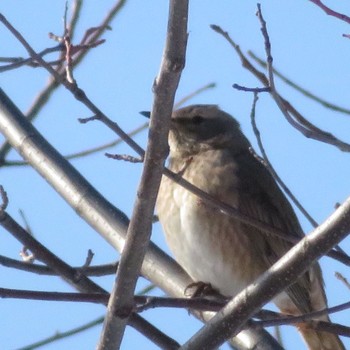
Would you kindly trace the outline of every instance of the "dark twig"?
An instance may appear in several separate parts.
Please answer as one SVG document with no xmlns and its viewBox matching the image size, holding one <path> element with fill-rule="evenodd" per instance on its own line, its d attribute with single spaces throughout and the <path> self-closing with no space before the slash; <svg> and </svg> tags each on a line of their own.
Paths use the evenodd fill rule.
<svg viewBox="0 0 350 350">
<path fill-rule="evenodd" d="M 110 158 L 118 160 L 121 160 L 133 163 L 142 163 L 143 161 L 143 159 L 138 157 L 134 157 L 130 155 L 122 154 L 115 154 L 105 153 L 105 157 L 106 155 L 109 159 Z"/>
<path fill-rule="evenodd" d="M 342 14 L 333 10 L 322 3 L 321 0 L 309 0 L 313 3 L 322 9 L 326 14 L 337 18 L 341 20 L 346 22 L 346 23 L 350 24 L 350 17 L 344 14 Z"/>
<path fill-rule="evenodd" d="M 282 314 L 268 310 L 259 310 L 253 317 L 262 320 L 253 322 L 253 327 L 258 328 L 286 325 L 293 325 L 297 323 L 305 323 L 312 328 L 318 330 L 322 330 L 350 337 L 350 327 L 314 320 L 319 317 L 346 310 L 350 308 L 350 301 L 330 308 L 297 316 L 286 316 Z M 177 308 L 194 309 L 200 311 L 219 311 L 229 301 L 222 298 L 218 299 L 194 298 L 177 298 L 159 297 L 136 295 L 134 298 L 134 308 L 137 312 L 141 312 L 155 308 Z M 108 295 L 104 293 L 78 293 L 56 292 L 47 292 L 27 290 L 21 290 L 4 288 L 0 288 L 0 298 L 7 298 L 68 302 L 99 303 L 106 304 L 108 300 Z M 340 333 L 336 331 L 340 326 Z"/>
<path fill-rule="evenodd" d="M 272 165 L 268 157 L 262 142 L 259 130 L 256 123 L 255 113 L 255 109 L 258 97 L 257 93 L 255 93 L 251 113 L 251 119 L 252 127 L 258 143 L 258 146 L 263 157 L 263 164 L 269 171 L 284 191 L 293 202 L 300 211 L 306 218 L 311 224 L 315 228 L 319 225 L 317 223 L 294 195 L 288 187 L 279 176 Z M 342 254 L 350 259 L 350 257 L 337 245 L 335 248 Z"/>
<path fill-rule="evenodd" d="M 49 267 L 45 265 L 33 264 L 29 264 L 26 262 L 20 261 L 13 259 L 0 255 L 0 265 L 10 268 L 15 268 L 15 269 L 37 274 L 42 275 L 55 276 L 59 275 Z M 97 276 L 95 277 L 110 275 L 115 274 L 118 265 L 118 261 L 114 263 L 106 264 L 102 265 L 90 266 L 84 267 L 84 274 L 88 276 Z M 72 267 L 78 274 L 81 267 Z"/>
<path fill-rule="evenodd" d="M 350 152 L 350 144 L 349 144 L 338 139 L 328 132 L 322 130 L 311 123 L 307 120 L 285 99 L 277 93 L 275 89 L 271 89 L 271 94 L 275 100 L 276 103 L 289 123 L 306 137 L 336 146 L 339 149 L 343 151 Z M 267 87 L 271 87 L 269 80 L 264 74 L 254 67 L 243 53 L 240 48 L 223 29 L 216 25 L 211 25 L 211 28 L 216 32 L 223 36 L 233 47 L 241 60 L 242 66 L 248 70 L 254 75 Z M 272 67 L 272 60 L 268 65 Z M 272 79 L 272 83 L 274 83 L 273 78 Z"/>
<path fill-rule="evenodd" d="M 336 278 L 337 278 L 344 283 L 345 286 L 349 289 L 350 289 L 350 284 L 346 278 L 341 274 L 338 272 L 335 273 Z"/>
<path fill-rule="evenodd" d="M 60 330 L 53 335 L 36 342 L 17 349 L 15 350 L 33 350 L 45 345 L 49 344 L 61 339 L 67 338 L 76 334 L 78 334 L 95 326 L 103 323 L 104 316 L 97 318 L 82 325 L 62 332 Z M 173 350 L 177 349 L 179 345 L 176 342 L 169 338 L 168 345 L 163 344 L 165 349 L 169 350 Z M 142 295 L 147 292 L 154 288 L 154 285 L 150 285 L 139 292 L 139 295 Z"/>
<path fill-rule="evenodd" d="M 34 119 L 52 95 L 56 88 L 60 85 L 59 80 L 54 79 L 50 76 L 48 82 L 46 86 L 37 96 L 34 101 L 32 105 L 29 109 L 26 114 L 28 120 L 30 121 Z M 96 30 L 92 31 L 88 37 L 88 42 L 82 42 L 81 45 L 92 45 L 98 42 L 98 38 L 102 35 L 107 28 L 109 28 L 109 24 L 112 20 L 119 12 L 122 9 L 126 2 L 126 0 L 118 0 L 112 7 Z M 0 167 L 2 164 L 6 156 L 10 150 L 10 146 L 6 141 L 0 148 Z M 75 55 L 74 60 L 74 67 L 78 66 L 85 57 L 89 50 L 81 50 Z M 62 75 L 64 73 L 64 69 L 61 67 L 57 67 L 56 71 L 58 75 Z M 2 15 L 1 18 L 5 18 Z M 72 21 L 75 19 L 72 17 Z M 39 63 L 42 65 L 42 62 Z"/>
<path fill-rule="evenodd" d="M 36 257 L 38 259 L 48 265 L 68 283 L 80 291 L 85 292 L 94 292 L 98 291 L 103 294 L 104 290 L 81 273 L 77 274 L 76 270 L 64 262 L 45 247 L 25 230 L 9 215 L 4 210 L 0 214 L 0 225 L 4 228 L 31 251 Z"/>
<path fill-rule="evenodd" d="M 32 57 L 36 60 L 55 78 L 58 83 L 62 85 L 66 88 L 73 94 L 76 99 L 80 101 L 88 108 L 94 113 L 94 116 L 84 120 L 84 122 L 97 119 L 101 121 L 109 127 L 115 132 L 132 148 L 137 152 L 143 152 L 143 150 L 138 146 L 136 142 L 129 137 L 119 126 L 116 122 L 112 122 L 92 101 L 88 99 L 88 98 L 83 90 L 79 88 L 75 82 L 71 82 L 67 80 L 42 59 L 33 49 L 20 33 L 12 26 L 2 14 L 0 14 L 0 20 L 21 43 Z"/>
<path fill-rule="evenodd" d="M 262 319 L 259 321 L 255 321 L 254 326 L 261 327 L 266 327 L 286 325 L 291 325 L 304 322 L 308 323 L 314 321 L 313 326 L 311 323 L 311 328 L 319 330 L 324 330 L 324 328 L 319 328 L 317 324 L 318 323 L 324 326 L 329 325 L 334 325 L 334 331 L 338 325 L 342 328 L 341 332 L 332 331 L 330 332 L 350 337 L 350 327 L 348 327 L 329 322 L 324 322 L 317 320 L 317 318 L 326 315 L 328 315 L 350 309 L 350 302 L 346 302 L 333 307 L 331 307 L 318 311 L 312 312 L 298 316 L 287 316 L 280 313 L 275 312 L 268 310 L 261 310 L 257 312 L 254 316 L 254 318 Z M 346 331 L 347 334 L 342 333 Z"/>
<path fill-rule="evenodd" d="M 0 196 L 1 200 L 0 207 L 0 215 L 1 213 L 1 212 L 5 211 L 7 207 L 9 202 L 7 194 L 2 185 L 0 185 Z"/>
<path fill-rule="evenodd" d="M 256 123 L 256 117 L 255 110 L 257 99 L 257 94 L 254 94 L 254 99 L 251 112 L 251 122 L 254 134 L 257 140 L 258 146 L 261 153 L 263 157 L 265 167 L 269 170 L 272 175 L 285 192 L 302 213 L 309 221 L 313 227 L 317 227 L 318 225 L 317 223 L 306 210 L 282 180 L 274 169 L 268 157 L 262 142 L 259 130 Z"/>
<path fill-rule="evenodd" d="M 29 234 L 20 226 L 4 211 L 0 211 L 0 224 L 17 239 L 25 245 L 35 254 L 37 258 L 44 262 L 60 275 L 63 279 L 75 288 L 83 293 L 93 293 L 98 295 L 101 299 L 95 302 L 106 304 L 108 299 L 108 293 L 83 274 L 81 270 L 77 272 L 70 266 L 60 259 Z M 129 319 L 129 323 L 136 329 L 156 344 L 161 344 L 167 349 L 174 349 L 174 341 L 138 315 L 133 313 Z M 21 293 L 19 290 L 15 293 Z"/>
<path fill-rule="evenodd" d="M 264 92 L 270 92 L 270 87 L 265 87 L 257 88 L 259 87 L 253 88 L 251 88 L 239 85 L 239 84 L 236 83 L 232 85 L 232 87 L 240 91 L 251 92 L 257 93 Z"/>
<path fill-rule="evenodd" d="M 84 157 L 104 150 L 118 145 L 124 141 L 121 137 L 116 140 L 100 146 L 95 147 L 79 152 L 66 155 L 65 158 L 69 160 Z M 198 89 L 181 99 L 177 103 L 173 104 L 175 109 L 179 107 L 185 103 L 190 99 L 207 90 L 216 86 L 215 83 L 211 83 L 204 86 Z M 150 123 L 146 122 L 137 127 L 126 134 L 131 138 L 136 135 L 148 128 L 149 124 Z M 29 163 L 22 161 L 12 161 L 4 161 L 3 164 L 5 166 L 27 166 Z M 78 120 L 83 123 L 90 121 L 90 118 L 79 118 Z M 96 117 L 91 117 L 91 120 L 96 120 Z"/>
<path fill-rule="evenodd" d="M 309 91 L 303 88 L 285 76 L 280 72 L 273 67 L 273 71 L 274 75 L 280 78 L 285 83 L 301 93 L 305 96 L 317 102 L 326 108 L 339 112 L 346 114 L 350 114 L 350 109 L 347 109 L 336 105 L 323 99 L 322 99 Z M 253 59 L 261 66 L 264 68 L 268 67 L 267 66 L 265 61 L 264 61 L 251 51 L 248 51 L 248 55 Z"/>
<path fill-rule="evenodd" d="M 41 66 L 30 57 L 28 58 L 14 57 L 12 58 L 2 58 L 1 61 L 5 61 L 12 62 L 11 64 L 1 66 L 0 69 L 0 73 L 10 70 L 19 68 L 20 67 L 26 65 L 33 67 L 37 67 Z M 42 57 L 43 57 L 48 54 L 54 52 L 60 51 L 65 47 L 61 44 L 54 47 L 45 49 L 37 54 Z"/>
</svg>

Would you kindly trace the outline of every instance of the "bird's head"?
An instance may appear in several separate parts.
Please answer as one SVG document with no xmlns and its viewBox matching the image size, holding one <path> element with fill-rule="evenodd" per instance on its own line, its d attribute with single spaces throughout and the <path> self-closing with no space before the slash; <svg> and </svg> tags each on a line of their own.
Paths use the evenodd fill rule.
<svg viewBox="0 0 350 350">
<path fill-rule="evenodd" d="M 169 136 L 170 156 L 190 156 L 202 151 L 210 149 L 215 149 L 229 147 L 238 150 L 249 147 L 249 142 L 241 132 L 239 124 L 235 119 L 225 112 L 221 110 L 215 105 L 193 105 L 173 111 Z"/>
</svg>

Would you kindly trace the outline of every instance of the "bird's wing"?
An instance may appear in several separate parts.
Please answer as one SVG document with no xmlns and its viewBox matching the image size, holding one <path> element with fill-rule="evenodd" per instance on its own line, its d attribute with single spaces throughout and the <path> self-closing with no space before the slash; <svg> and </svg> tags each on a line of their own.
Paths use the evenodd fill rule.
<svg viewBox="0 0 350 350">
<path fill-rule="evenodd" d="M 238 182 L 239 202 L 238 208 L 242 213 L 254 218 L 258 219 L 274 227 L 281 229 L 290 235 L 301 239 L 304 235 L 298 220 L 291 206 L 267 169 L 259 162 L 247 151 L 235 156 L 235 160 L 239 166 L 237 174 Z M 266 257 L 266 262 L 267 266 L 271 266 L 294 245 L 282 239 L 271 235 L 250 226 L 244 224 L 247 234 L 256 235 L 261 235 L 264 237 L 258 249 L 261 250 L 262 256 Z M 309 273 L 305 273 L 296 283 L 289 287 L 286 291 L 289 296 L 300 311 L 304 313 L 312 311 L 310 296 L 311 285 Z M 321 275 L 317 277 L 322 279 Z"/>
</svg>

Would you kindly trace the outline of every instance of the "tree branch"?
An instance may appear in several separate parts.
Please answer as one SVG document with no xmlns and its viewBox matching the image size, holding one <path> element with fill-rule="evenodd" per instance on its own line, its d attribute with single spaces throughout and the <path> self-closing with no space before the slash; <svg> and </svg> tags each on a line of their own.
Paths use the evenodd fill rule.
<svg viewBox="0 0 350 350">
<path fill-rule="evenodd" d="M 109 293 L 102 288 L 87 277 L 85 275 L 82 271 L 77 272 L 69 265 L 55 255 L 22 228 L 17 222 L 13 220 L 11 216 L 6 213 L 6 201 L 3 202 L 0 208 L 0 225 L 3 227 L 33 252 L 37 258 L 44 262 L 60 275 L 64 280 L 79 291 L 81 292 L 94 293 L 98 293 L 101 298 L 98 302 L 106 305 Z M 171 350 L 175 349 L 174 345 L 174 341 L 140 316 L 133 313 L 129 319 L 129 323 L 136 329 L 156 344 L 167 349 Z M 17 291 L 17 295 L 20 295 L 21 299 L 25 295 L 30 294 L 30 298 L 34 298 L 34 294 L 38 297 L 37 293 L 23 293 L 21 291 Z M 4 197 L 3 192 L 0 187 L 2 197 Z M 12 289 L 13 295 L 16 292 Z"/>
<path fill-rule="evenodd" d="M 196 334 L 185 344 L 180 348 L 181 350 L 214 349 L 223 344 L 226 340 L 239 332 L 247 320 L 266 303 L 293 283 L 308 269 L 310 265 L 318 259 L 348 235 L 350 228 L 350 198 L 348 198 L 327 220 L 296 245 L 253 283 L 248 286 L 234 298 Z M 289 276 L 287 280 L 282 276 Z"/>
<path fill-rule="evenodd" d="M 108 312 L 106 316 L 104 326 L 97 350 L 112 350 L 119 348 L 130 313 L 133 307 L 133 296 L 140 269 L 145 255 L 150 238 L 154 208 L 163 171 L 164 164 L 168 151 L 167 139 L 176 91 L 185 62 L 187 36 L 188 0 L 171 0 L 169 4 L 169 15 L 166 44 L 159 74 L 155 81 L 153 88 L 155 94 L 151 117 L 148 143 L 145 155 L 143 172 L 138 190 L 138 195 L 134 207 L 118 269 L 116 281 L 108 305 Z"/>
</svg>

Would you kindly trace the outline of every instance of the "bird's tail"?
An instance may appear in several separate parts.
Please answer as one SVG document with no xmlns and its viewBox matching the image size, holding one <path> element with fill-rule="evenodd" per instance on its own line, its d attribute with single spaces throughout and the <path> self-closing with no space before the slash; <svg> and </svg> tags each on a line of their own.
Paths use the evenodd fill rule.
<svg viewBox="0 0 350 350">
<path fill-rule="evenodd" d="M 327 332 L 316 331 L 307 327 L 305 323 L 298 325 L 298 329 L 307 345 L 310 350 L 346 350 L 343 344 L 337 335 Z"/>
</svg>

